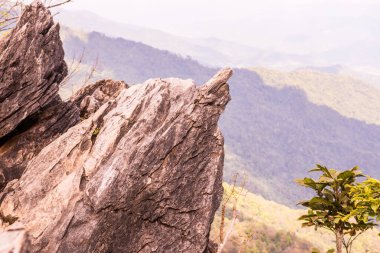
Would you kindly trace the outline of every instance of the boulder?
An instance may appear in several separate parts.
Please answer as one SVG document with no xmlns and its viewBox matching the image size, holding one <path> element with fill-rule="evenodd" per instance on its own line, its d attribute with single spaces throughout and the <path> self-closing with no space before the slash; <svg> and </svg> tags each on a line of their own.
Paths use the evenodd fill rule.
<svg viewBox="0 0 380 253">
<path fill-rule="evenodd" d="M 101 80 L 93 84 L 85 86 L 78 90 L 70 99 L 80 110 L 80 115 L 82 119 L 87 118 L 101 107 L 105 103 L 115 98 L 119 95 L 122 90 L 129 87 L 126 83 L 122 81 L 105 80 Z"/>
<path fill-rule="evenodd" d="M 224 69 L 203 86 L 196 86 L 192 80 L 168 79 L 151 79 L 142 84 L 122 89 L 116 98 L 105 103 L 93 113 L 88 113 L 86 118 L 44 148 L 29 163 L 21 179 L 8 184 L 0 209 L 7 215 L 18 217 L 18 222 L 22 222 L 31 235 L 33 252 L 204 252 L 207 248 L 210 229 L 213 218 L 222 198 L 222 179 L 224 152 L 223 138 L 217 126 L 218 120 L 230 98 L 227 81 L 233 72 L 229 69 Z"/>
<path fill-rule="evenodd" d="M 46 146 L 60 135 L 79 122 L 80 118 L 79 110 L 73 102 L 64 102 L 58 97 L 50 103 L 50 104 L 43 109 L 25 119 L 22 123 L 18 125 L 11 135 L 8 135 L 0 140 L 0 191 L 4 188 L 9 181 L 20 178 L 25 169 L 28 162 Z"/>
<path fill-rule="evenodd" d="M 29 116 L 37 112 L 43 108 L 56 98 L 60 83 L 67 73 L 67 68 L 64 58 L 64 53 L 59 35 L 59 25 L 54 23 L 49 10 L 44 7 L 41 2 L 37 1 L 31 5 L 26 7 L 16 27 L 4 39 L 0 41 L 0 138 L 9 134 L 24 120 Z"/>
<path fill-rule="evenodd" d="M 64 59 L 64 53 L 59 35 L 59 25 L 54 23 L 50 12 L 39 1 L 35 1 L 32 5 L 26 6 L 16 27 L 0 43 L 0 169 L 0 192 L 9 181 L 20 178 L 28 162 L 44 147 L 80 120 L 79 111 L 75 103 L 62 101 L 58 94 L 59 84 L 67 74 L 67 68 Z"/>
<path fill-rule="evenodd" d="M 224 153 L 222 136 L 217 125 L 219 118 L 230 98 L 227 81 L 232 75 L 232 69 L 224 69 L 202 86 L 197 86 L 193 81 L 173 78 L 148 80 L 144 83 L 130 87 L 121 81 L 103 80 L 83 88 L 67 101 L 62 101 L 58 94 L 59 84 L 67 74 L 67 69 L 59 33 L 59 25 L 54 23 L 51 14 L 38 0 L 26 7 L 16 27 L 0 44 L 0 252 L 39 252 L 43 253 L 88 252 L 210 252 L 209 234 L 214 215 L 220 203 L 223 191 L 222 182 Z"/>
</svg>

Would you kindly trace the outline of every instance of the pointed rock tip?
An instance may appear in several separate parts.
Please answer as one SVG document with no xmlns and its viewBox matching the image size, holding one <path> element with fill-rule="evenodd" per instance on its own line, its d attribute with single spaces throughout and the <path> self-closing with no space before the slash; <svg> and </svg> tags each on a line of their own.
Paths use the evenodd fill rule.
<svg viewBox="0 0 380 253">
<path fill-rule="evenodd" d="M 233 70 L 230 68 L 224 68 L 219 71 L 207 82 L 201 88 L 208 91 L 208 93 L 213 93 L 217 90 L 223 85 L 226 84 L 233 74 Z"/>
<path fill-rule="evenodd" d="M 34 0 L 31 4 L 31 6 L 34 6 L 43 5 L 42 1 L 40 0 Z"/>
</svg>

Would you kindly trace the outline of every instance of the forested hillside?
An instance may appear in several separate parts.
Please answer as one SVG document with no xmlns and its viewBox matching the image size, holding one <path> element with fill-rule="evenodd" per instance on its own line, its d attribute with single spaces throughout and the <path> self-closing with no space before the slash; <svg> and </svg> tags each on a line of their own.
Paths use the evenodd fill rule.
<svg viewBox="0 0 380 253">
<path fill-rule="evenodd" d="M 329 73 L 321 71 L 309 69 L 304 69 L 288 72 L 279 71 L 261 68 L 254 68 L 253 70 L 258 73 L 265 83 L 271 86 L 280 88 L 289 87 L 294 87 L 305 92 L 309 100 L 316 104 L 327 106 L 337 111 L 342 115 L 349 118 L 358 119 L 368 123 L 380 125 L 380 90 L 376 89 L 360 80 L 351 76 L 338 73 Z"/>
</svg>

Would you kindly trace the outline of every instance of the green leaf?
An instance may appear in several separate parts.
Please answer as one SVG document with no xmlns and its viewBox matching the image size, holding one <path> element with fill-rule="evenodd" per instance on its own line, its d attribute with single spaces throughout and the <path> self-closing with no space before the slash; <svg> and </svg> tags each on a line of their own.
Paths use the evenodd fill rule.
<svg viewBox="0 0 380 253">
<path fill-rule="evenodd" d="M 332 177 L 332 176 L 329 170 L 329 169 L 326 168 L 326 167 L 319 164 L 316 164 L 317 168 L 311 170 L 308 172 L 314 172 L 321 171 L 325 173 L 327 177 L 333 178 Z"/>
<path fill-rule="evenodd" d="M 337 178 L 343 180 L 348 180 L 346 179 L 351 178 L 355 176 L 355 173 L 351 171 L 345 171 L 341 173 L 339 173 Z"/>
<path fill-rule="evenodd" d="M 333 204 L 332 202 L 324 198 L 319 197 L 315 197 L 310 200 L 310 204 L 317 204 L 329 206 L 332 206 Z"/>
<path fill-rule="evenodd" d="M 343 229 L 344 235 L 355 235 L 360 231 L 364 231 L 375 226 L 374 219 L 380 217 L 380 181 L 367 177 L 367 180 L 362 183 L 357 182 L 357 178 L 363 175 L 357 167 L 344 171 L 338 171 L 333 169 L 329 169 L 321 165 L 317 164 L 316 168 L 311 170 L 311 172 L 319 172 L 320 176 L 318 180 L 314 180 L 310 178 L 305 178 L 298 181 L 300 185 L 313 189 L 316 195 L 309 200 L 298 203 L 309 208 L 308 213 L 298 218 L 304 222 L 301 226 L 311 226 L 325 228 L 332 230 Z"/>
<path fill-rule="evenodd" d="M 330 177 L 322 176 L 319 178 L 319 182 L 324 183 L 328 183 L 335 182 L 333 181 L 335 180 Z"/>
<path fill-rule="evenodd" d="M 374 210 L 372 211 L 376 213 L 379 209 L 380 205 L 380 203 L 372 203 L 371 205 L 371 209 Z"/>
<path fill-rule="evenodd" d="M 327 189 L 324 189 L 322 193 L 323 193 L 323 194 L 329 201 L 333 202 L 334 200 L 334 194 L 331 190 Z"/>
</svg>

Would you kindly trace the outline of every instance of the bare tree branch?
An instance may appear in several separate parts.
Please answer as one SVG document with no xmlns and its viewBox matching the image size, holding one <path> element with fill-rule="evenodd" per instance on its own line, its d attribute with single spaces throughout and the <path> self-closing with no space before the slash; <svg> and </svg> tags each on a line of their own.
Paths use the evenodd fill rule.
<svg viewBox="0 0 380 253">
<path fill-rule="evenodd" d="M 0 0 L 0 32 L 6 31 L 12 29 L 17 22 L 20 16 L 20 14 L 22 10 L 25 5 L 22 1 L 18 0 L 16 1 L 8 0 Z M 64 5 L 68 3 L 72 2 L 72 0 L 65 0 L 54 4 L 55 0 L 50 0 L 48 1 L 44 1 L 45 6 L 50 9 L 51 8 L 53 8 Z"/>
<path fill-rule="evenodd" d="M 232 188 L 229 192 L 225 197 L 222 203 L 221 208 L 221 213 L 220 232 L 219 237 L 220 235 L 220 245 L 219 245 L 217 253 L 221 253 L 223 249 L 227 243 L 232 232 L 233 232 L 234 226 L 236 222 L 238 217 L 237 210 L 237 202 L 239 198 L 243 195 L 244 188 L 246 184 L 246 176 L 243 177 L 243 180 L 240 187 L 237 187 L 237 182 L 238 174 L 234 174 Z M 224 235 L 225 218 L 225 214 L 227 205 L 231 200 L 232 199 L 233 200 L 232 219 L 226 234 Z"/>
<path fill-rule="evenodd" d="M 234 226 L 237 220 L 237 214 L 236 205 L 236 201 L 234 204 L 233 211 L 233 215 L 232 220 L 230 224 L 229 229 L 227 231 L 226 235 L 223 240 L 221 244 L 219 245 L 217 253 L 221 253 L 223 249 L 227 243 L 230 236 L 234 228 Z"/>
<path fill-rule="evenodd" d="M 87 85 L 92 78 L 96 72 L 99 62 L 99 58 L 97 57 L 90 70 L 84 81 L 84 85 Z"/>
<path fill-rule="evenodd" d="M 0 1 L 0 32 L 8 30 L 12 28 L 15 23 L 16 23 L 20 13 L 23 5 L 21 1 L 1 0 Z"/>
<path fill-rule="evenodd" d="M 53 5 L 48 5 L 47 8 L 53 8 L 66 4 L 70 2 L 72 2 L 72 0 L 67 0 Z M 50 2 L 51 4 L 51 1 Z"/>
</svg>

